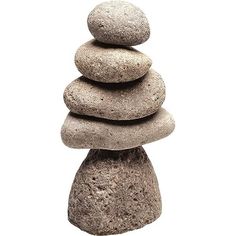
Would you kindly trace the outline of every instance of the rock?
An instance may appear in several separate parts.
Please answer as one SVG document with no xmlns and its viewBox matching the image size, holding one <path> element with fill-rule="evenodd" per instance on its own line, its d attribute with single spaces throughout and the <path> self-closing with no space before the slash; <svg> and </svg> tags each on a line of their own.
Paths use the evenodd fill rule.
<svg viewBox="0 0 236 236">
<path fill-rule="evenodd" d="M 131 47 L 116 47 L 118 46 L 104 44 L 94 40 L 91 40 L 80 47 L 77 51 L 75 58 L 75 63 L 79 71 L 86 77 L 93 80 L 105 83 L 116 83 L 132 81 L 137 79 L 145 75 L 148 71 L 152 63 L 151 59 L 144 54 L 138 51 Z"/>
<path fill-rule="evenodd" d="M 66 146 L 73 148 L 100 149 L 116 150 L 120 150 L 127 149 L 135 147 L 161 139 L 169 135 L 174 129 L 175 125 L 174 121 L 172 117 L 167 111 L 162 108 L 160 108 L 157 113 L 148 117 L 142 119 L 129 121 L 114 121 L 108 120 L 85 116 L 76 115 L 72 113 L 68 115 L 61 130 L 61 134 L 62 140 Z"/>
<path fill-rule="evenodd" d="M 104 43 L 111 44 L 131 46 L 140 44 L 144 42 L 149 38 L 150 34 L 150 30 L 148 21 L 142 10 L 130 3 L 123 1 L 107 1 L 109 2 L 104 2 L 95 7 L 89 15 L 87 20 L 89 29 L 92 35 L 99 41 Z"/>
<path fill-rule="evenodd" d="M 165 99 L 165 85 L 159 74 L 152 70 L 150 70 L 143 78 L 128 83 L 116 84 L 107 84 L 95 82 L 82 77 L 77 79 L 67 86 L 64 93 L 64 101 L 68 108 L 74 113 L 82 115 L 86 115 L 108 119 L 113 120 L 131 120 L 141 118 L 155 113 L 162 105 Z"/>
<path fill-rule="evenodd" d="M 121 151 L 91 150 L 82 164 L 75 177 L 72 187 L 69 199 L 68 218 L 71 223 L 83 230 L 94 235 L 100 235 L 117 234 L 140 228 L 156 220 L 161 215 L 161 199 L 157 179 L 151 163 L 147 155 L 142 147 L 136 147 L 138 148 Z"/>
</svg>

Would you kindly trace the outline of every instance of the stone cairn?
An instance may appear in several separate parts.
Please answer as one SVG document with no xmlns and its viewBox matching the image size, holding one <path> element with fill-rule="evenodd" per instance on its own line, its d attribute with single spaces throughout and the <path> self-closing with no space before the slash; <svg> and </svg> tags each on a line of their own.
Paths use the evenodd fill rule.
<svg viewBox="0 0 236 236">
<path fill-rule="evenodd" d="M 133 4 L 123 1 L 109 1 L 96 6 L 88 16 L 88 28 L 95 39 L 86 43 L 79 48 L 75 56 L 75 63 L 78 69 L 83 75 L 67 86 L 64 93 L 64 101 L 70 111 L 62 127 L 61 134 L 64 144 L 71 148 L 92 148 L 76 174 L 69 197 L 68 218 L 72 224 L 93 235 L 100 235 L 117 234 L 140 228 L 156 220 L 161 215 L 161 198 L 157 179 L 151 163 L 142 146 L 144 144 L 158 140 L 167 136 L 174 130 L 175 124 L 171 115 L 161 107 L 165 98 L 165 85 L 160 75 L 150 68 L 152 63 L 151 59 L 144 54 L 131 47 L 145 42 L 150 36 L 149 24 L 143 12 Z"/>
</svg>

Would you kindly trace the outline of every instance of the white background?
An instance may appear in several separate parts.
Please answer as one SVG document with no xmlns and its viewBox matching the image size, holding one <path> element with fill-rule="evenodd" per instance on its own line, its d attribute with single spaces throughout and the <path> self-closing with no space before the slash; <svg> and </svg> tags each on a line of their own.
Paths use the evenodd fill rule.
<svg viewBox="0 0 236 236">
<path fill-rule="evenodd" d="M 127 233 L 127 235 L 154 235 L 165 236 L 174 235 L 189 236 L 210 235 L 219 236 L 223 235 L 236 236 L 236 110 L 236 11 L 235 0 L 162 0 L 152 1 L 130 0 L 143 9 L 149 19 L 152 31 L 150 40 L 137 48 L 151 57 L 153 61 L 153 66 L 164 78 L 167 89 L 167 99 L 163 106 L 174 115 L 176 122 L 176 131 L 166 139 L 144 146 L 156 170 L 160 185 L 163 201 L 163 215 L 156 222 L 139 230 Z M 62 96 L 64 87 L 80 75 L 73 63 L 75 50 L 83 43 L 92 38 L 87 28 L 86 20 L 88 14 L 96 4 L 102 2 L 95 0 L 86 1 L 72 0 L 0 0 L 0 135 L 0 235 L 9 236 L 18 235 L 31 236 L 54 235 L 81 236 L 86 234 L 67 222 L 67 202 L 70 189 L 75 173 L 86 155 L 87 150 L 71 150 L 63 145 L 60 138 L 60 128 L 68 111 L 63 102 Z"/>
</svg>

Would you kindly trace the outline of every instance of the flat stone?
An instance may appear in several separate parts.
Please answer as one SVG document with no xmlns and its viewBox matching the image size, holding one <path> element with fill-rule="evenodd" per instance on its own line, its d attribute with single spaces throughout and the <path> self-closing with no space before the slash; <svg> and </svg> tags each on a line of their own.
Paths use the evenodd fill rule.
<svg viewBox="0 0 236 236">
<path fill-rule="evenodd" d="M 75 63 L 79 71 L 86 77 L 93 80 L 105 83 L 116 83 L 132 81 L 137 79 L 145 75 L 148 71 L 152 63 L 151 59 L 144 54 L 135 49 L 131 47 L 118 47 L 113 45 L 109 45 L 101 43 L 95 40 L 91 40 L 80 47 L 77 51 L 75 57 Z"/>
<path fill-rule="evenodd" d="M 95 82 L 82 77 L 77 79 L 67 86 L 64 93 L 64 101 L 68 108 L 74 113 L 82 115 L 86 115 L 108 119 L 113 120 L 129 120 L 138 119 L 155 113 L 162 105 L 165 99 L 165 85 L 159 74 L 152 70 L 150 70 L 143 78 L 128 83 L 116 84 L 107 84 Z"/>
<path fill-rule="evenodd" d="M 136 147 L 138 148 L 121 151 L 91 150 L 79 169 L 75 177 L 72 187 L 69 199 L 68 218 L 70 222 L 82 230 L 94 235 L 102 235 L 117 234 L 140 228 L 154 221 L 160 216 L 162 207 L 161 202 L 161 198 L 157 179 L 151 163 L 147 155 L 142 147 Z"/>
<path fill-rule="evenodd" d="M 104 2 L 95 7 L 89 15 L 87 20 L 89 29 L 92 35 L 99 41 L 104 43 L 111 44 L 131 46 L 140 44 L 144 42 L 149 38 L 150 34 L 150 30 L 148 21 L 142 10 L 132 4 L 128 2 L 122 1 L 107 1 L 109 2 Z"/>
<path fill-rule="evenodd" d="M 169 135 L 175 129 L 175 123 L 171 115 L 164 109 L 160 108 L 157 113 L 143 119 L 128 121 L 114 121 L 108 120 L 85 116 L 82 116 L 71 113 L 68 115 L 61 130 L 61 137 L 65 145 L 71 148 L 101 149 L 116 150 L 121 150 L 135 147 L 161 139 Z"/>
</svg>

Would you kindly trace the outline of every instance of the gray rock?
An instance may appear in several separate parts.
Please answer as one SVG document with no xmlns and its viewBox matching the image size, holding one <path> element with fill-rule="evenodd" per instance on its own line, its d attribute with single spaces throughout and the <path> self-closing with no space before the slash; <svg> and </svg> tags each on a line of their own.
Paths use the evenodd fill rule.
<svg viewBox="0 0 236 236">
<path fill-rule="evenodd" d="M 129 121 L 114 121 L 85 116 L 81 116 L 70 113 L 67 117 L 61 130 L 61 136 L 63 141 L 66 146 L 73 148 L 88 148 L 97 149 L 120 150 L 127 149 L 135 147 L 161 139 L 167 136 L 174 130 L 175 126 L 174 121 L 172 117 L 167 111 L 162 108 L 160 108 L 157 113 L 148 117 L 142 119 Z"/>
<path fill-rule="evenodd" d="M 131 46 L 140 44 L 144 42 L 149 38 L 150 34 L 150 30 L 148 21 L 146 17 L 142 11 L 137 7 L 130 3 L 123 1 L 107 1 L 109 2 L 104 2 L 95 7 L 89 15 L 87 20 L 89 29 L 92 35 L 99 41 L 105 43 L 111 44 Z"/>
<path fill-rule="evenodd" d="M 80 47 L 77 51 L 75 58 L 75 63 L 79 71 L 86 77 L 93 80 L 105 83 L 116 83 L 132 81 L 137 79 L 145 75 L 148 71 L 152 63 L 151 59 L 144 54 L 138 51 L 131 47 L 118 47 L 113 45 L 109 45 L 101 43 L 95 40 L 91 40 Z"/>
<path fill-rule="evenodd" d="M 72 187 L 69 199 L 68 218 L 71 223 L 83 230 L 94 235 L 100 235 L 117 234 L 140 228 L 156 220 L 161 215 L 161 199 L 157 179 L 151 163 L 142 146 L 138 148 L 122 151 L 91 150 L 83 163 L 77 173 Z"/>
<path fill-rule="evenodd" d="M 114 120 L 129 120 L 141 118 L 153 114 L 160 108 L 164 101 L 165 97 L 165 85 L 159 74 L 152 70 L 150 70 L 143 78 L 128 83 L 114 84 L 107 84 L 95 82 L 82 77 L 69 84 L 64 93 L 64 101 L 68 108 L 74 113 L 82 115 L 86 115 Z"/>
</svg>

